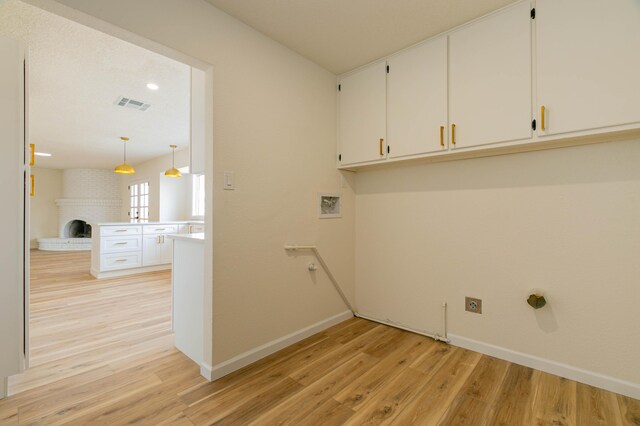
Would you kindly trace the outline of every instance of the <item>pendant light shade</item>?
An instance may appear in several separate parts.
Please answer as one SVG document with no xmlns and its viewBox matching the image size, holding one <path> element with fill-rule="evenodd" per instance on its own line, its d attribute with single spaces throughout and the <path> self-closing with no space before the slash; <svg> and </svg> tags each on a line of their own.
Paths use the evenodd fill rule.
<svg viewBox="0 0 640 426">
<path fill-rule="evenodd" d="M 175 167 L 175 150 L 177 147 L 177 145 L 169 145 L 172 149 L 172 167 L 169 169 L 165 171 L 165 176 L 169 177 L 178 178 L 182 177 L 182 176 L 181 172 L 177 169 Z"/>
<path fill-rule="evenodd" d="M 115 167 L 114 170 L 115 173 L 124 174 L 133 174 L 135 173 L 135 169 L 130 165 L 126 163 L 126 144 L 129 139 L 128 137 L 121 137 L 120 139 L 123 141 L 124 145 L 124 154 L 123 163 Z"/>
</svg>

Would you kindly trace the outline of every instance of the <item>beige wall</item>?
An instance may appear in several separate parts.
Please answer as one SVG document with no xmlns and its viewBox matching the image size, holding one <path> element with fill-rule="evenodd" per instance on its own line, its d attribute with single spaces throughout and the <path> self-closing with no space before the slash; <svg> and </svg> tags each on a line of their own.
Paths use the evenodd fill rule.
<svg viewBox="0 0 640 426">
<path fill-rule="evenodd" d="M 63 197 L 62 170 L 36 167 L 32 167 L 31 171 L 35 176 L 36 188 L 36 192 L 35 196 L 31 198 L 30 215 L 30 239 L 32 248 L 37 248 L 37 238 L 54 237 L 59 237 L 58 210 L 55 200 Z"/>
<path fill-rule="evenodd" d="M 173 179 L 161 176 L 172 164 L 172 154 L 167 154 L 139 164 L 135 164 L 134 167 L 136 172 L 132 175 L 123 175 L 122 184 L 122 221 L 129 221 L 128 211 L 129 207 L 129 193 L 128 186 L 132 183 L 137 183 L 143 181 L 148 181 L 150 186 L 149 207 L 149 221 L 160 221 L 161 201 L 161 181 L 165 179 Z M 175 152 L 175 162 L 176 168 L 184 167 L 189 165 L 189 149 L 185 149 Z M 188 219 L 185 212 L 184 217 L 170 219 L 166 217 L 162 220 L 184 220 Z M 181 212 L 176 212 L 177 216 L 181 215 Z M 181 201 L 186 204 L 186 198 Z"/>
<path fill-rule="evenodd" d="M 213 253 L 214 277 L 213 301 L 213 363 L 217 364 L 256 347 L 342 312 L 346 309 L 324 275 L 319 273 L 315 281 L 306 269 L 309 257 L 288 257 L 283 250 L 284 243 L 317 244 L 348 295 L 353 295 L 354 271 L 354 197 L 349 185 L 342 187 L 340 174 L 335 166 L 336 122 L 336 78 L 332 74 L 200 0 L 114 0 L 107 2 L 76 0 L 59 0 L 65 4 L 211 64 L 214 68 L 214 145 L 207 162 L 213 165 Z M 316 192 L 344 192 L 343 219 L 321 220 L 317 219 Z M 222 173 L 226 170 L 235 171 L 236 190 L 222 191 Z"/>
<path fill-rule="evenodd" d="M 439 333 L 441 325 L 441 301 L 448 301 L 450 333 L 640 384 L 640 328 L 636 311 L 640 295 L 640 140 L 567 148 L 547 151 L 416 166 L 363 173 L 357 175 L 356 286 L 357 307 L 360 312 L 383 320 L 387 318 L 418 329 Z M 549 306 L 535 312 L 524 302 L 532 288 L 543 289 Z M 483 315 L 464 313 L 464 295 L 483 298 Z"/>
</svg>

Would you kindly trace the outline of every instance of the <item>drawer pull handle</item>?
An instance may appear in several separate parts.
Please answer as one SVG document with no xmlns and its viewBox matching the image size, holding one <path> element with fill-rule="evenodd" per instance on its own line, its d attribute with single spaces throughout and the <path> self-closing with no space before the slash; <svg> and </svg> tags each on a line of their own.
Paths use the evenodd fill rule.
<svg viewBox="0 0 640 426">
<path fill-rule="evenodd" d="M 155 231 L 162 231 L 166 230 L 166 228 L 156 228 Z"/>
<path fill-rule="evenodd" d="M 440 126 L 440 146 L 443 147 L 444 147 L 444 126 Z"/>
<path fill-rule="evenodd" d="M 30 150 L 30 160 L 29 165 L 31 166 L 35 165 L 35 144 L 29 144 Z"/>
<path fill-rule="evenodd" d="M 35 175 L 31 174 L 30 177 L 30 195 L 31 197 L 35 196 Z"/>
<path fill-rule="evenodd" d="M 383 150 L 383 145 L 384 139 L 382 138 L 380 138 L 379 143 L 379 152 L 380 156 L 382 156 L 384 155 Z"/>
<path fill-rule="evenodd" d="M 125 262 L 128 260 L 126 259 L 119 259 L 115 260 L 115 262 Z"/>
<path fill-rule="evenodd" d="M 125 242 L 119 242 L 115 243 L 115 245 L 126 245 L 129 243 Z"/>
<path fill-rule="evenodd" d="M 546 112 L 546 108 L 543 104 L 541 107 L 541 130 L 546 130 L 545 119 Z"/>
<path fill-rule="evenodd" d="M 451 140 L 453 145 L 457 144 L 456 143 L 455 138 L 455 124 L 452 124 L 451 127 Z"/>
<path fill-rule="evenodd" d="M 126 232 L 129 230 L 123 229 L 119 229 L 117 230 L 113 231 L 115 232 Z"/>
</svg>

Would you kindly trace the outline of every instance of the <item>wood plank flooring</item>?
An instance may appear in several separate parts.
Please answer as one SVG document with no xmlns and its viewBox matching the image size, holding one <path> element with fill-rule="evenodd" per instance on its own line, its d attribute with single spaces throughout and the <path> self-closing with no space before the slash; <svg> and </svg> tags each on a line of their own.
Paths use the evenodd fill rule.
<svg viewBox="0 0 640 426">
<path fill-rule="evenodd" d="M 170 276 L 168 271 L 108 280 L 95 280 L 88 274 L 89 254 L 32 252 L 32 353 L 33 368 L 10 381 L 12 396 L 0 402 L 0 425 L 33 424 L 54 425 L 58 424 L 239 425 L 342 425 L 386 424 L 405 425 L 640 425 L 640 401 L 636 400 L 483 355 L 433 341 L 428 338 L 361 319 L 351 319 L 209 384 L 200 376 L 198 367 L 174 348 L 170 325 Z"/>
</svg>

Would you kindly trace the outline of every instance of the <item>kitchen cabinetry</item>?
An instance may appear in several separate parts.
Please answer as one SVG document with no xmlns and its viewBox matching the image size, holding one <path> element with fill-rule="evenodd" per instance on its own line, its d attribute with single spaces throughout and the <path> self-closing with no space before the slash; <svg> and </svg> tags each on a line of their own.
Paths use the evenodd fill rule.
<svg viewBox="0 0 640 426">
<path fill-rule="evenodd" d="M 179 223 L 174 222 L 170 223 L 120 224 L 115 223 L 109 224 L 97 224 L 93 226 L 91 275 L 100 278 L 117 275 L 123 275 L 155 270 L 171 268 L 173 240 L 166 237 L 169 235 L 178 234 L 182 228 L 186 226 L 185 222 Z"/>
<path fill-rule="evenodd" d="M 539 125 L 537 135 L 544 136 L 636 123 L 640 123 L 640 21 L 640 3 L 636 0 L 537 0 L 536 8 L 537 112 Z M 545 112 L 544 129 L 541 124 L 543 107 Z"/>
<path fill-rule="evenodd" d="M 387 78 L 387 104 L 389 157 L 394 158 L 446 150 L 447 144 L 447 37 L 439 37 L 412 48 L 392 57 L 388 60 L 389 70 Z"/>
<path fill-rule="evenodd" d="M 530 6 L 528 2 L 524 2 L 456 30 L 449 35 L 449 85 L 450 137 L 452 149 L 528 139 L 532 137 L 531 84 L 531 27 Z"/>
<path fill-rule="evenodd" d="M 149 224 L 143 226 L 142 254 L 143 266 L 149 266 L 165 264 L 170 264 L 172 261 L 172 254 L 173 240 L 166 238 L 167 235 L 178 233 L 178 225 Z"/>
<path fill-rule="evenodd" d="M 386 61 L 380 61 L 340 79 L 339 84 L 339 112 L 338 123 L 339 153 L 338 158 L 339 164 L 344 165 L 386 160 Z"/>
</svg>

